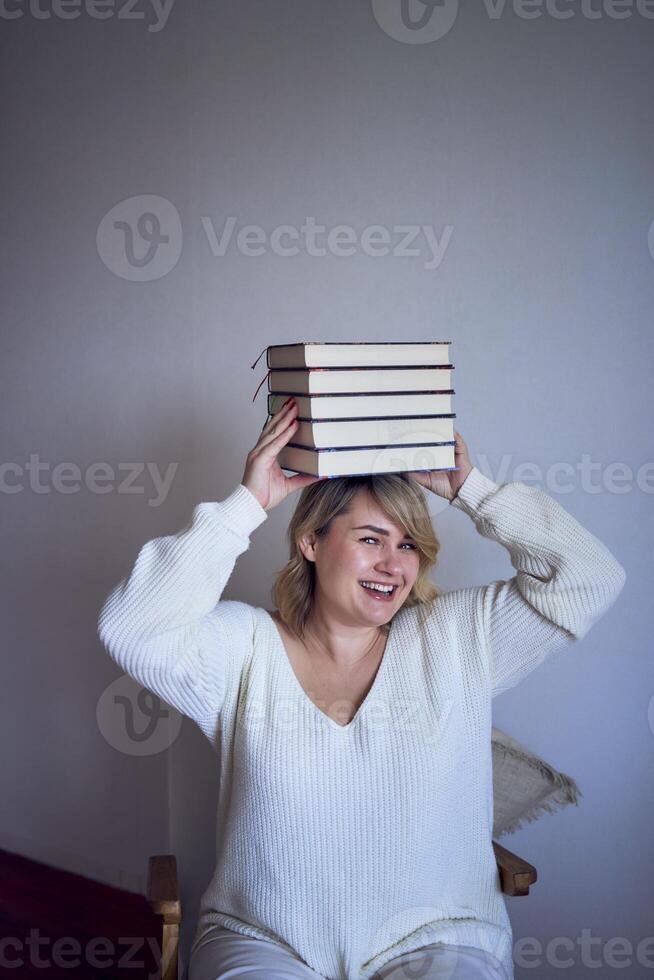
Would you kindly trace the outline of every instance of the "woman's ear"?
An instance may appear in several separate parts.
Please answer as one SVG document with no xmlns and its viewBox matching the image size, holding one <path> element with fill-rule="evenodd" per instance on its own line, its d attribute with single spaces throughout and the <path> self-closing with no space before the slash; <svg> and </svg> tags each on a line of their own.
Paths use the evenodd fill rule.
<svg viewBox="0 0 654 980">
<path fill-rule="evenodd" d="M 310 532 L 309 534 L 305 535 L 298 539 L 298 546 L 305 558 L 309 561 L 315 561 L 315 554 L 316 536 L 314 532 Z"/>
</svg>

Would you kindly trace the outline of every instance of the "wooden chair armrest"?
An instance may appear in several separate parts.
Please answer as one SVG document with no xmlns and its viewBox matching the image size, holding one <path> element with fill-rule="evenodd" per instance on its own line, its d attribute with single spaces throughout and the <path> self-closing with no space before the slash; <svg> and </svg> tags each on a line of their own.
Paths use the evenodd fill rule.
<svg viewBox="0 0 654 980">
<path fill-rule="evenodd" d="M 536 868 L 498 843 L 493 840 L 493 846 L 496 860 L 500 875 L 502 892 L 510 896 L 524 896 L 529 894 L 530 886 L 536 882 L 537 878 Z"/>
<path fill-rule="evenodd" d="M 181 903 L 179 898 L 176 859 L 174 855 L 154 855 L 149 858 L 147 893 L 147 899 L 154 913 L 162 917 L 161 954 L 158 976 L 163 980 L 178 980 L 178 966 L 179 932 L 181 920 Z"/>
<path fill-rule="evenodd" d="M 174 855 L 154 855 L 149 858 L 147 893 L 147 899 L 155 913 L 162 916 L 165 924 L 179 924 L 181 920 L 181 905 L 178 890 L 176 859 Z"/>
</svg>

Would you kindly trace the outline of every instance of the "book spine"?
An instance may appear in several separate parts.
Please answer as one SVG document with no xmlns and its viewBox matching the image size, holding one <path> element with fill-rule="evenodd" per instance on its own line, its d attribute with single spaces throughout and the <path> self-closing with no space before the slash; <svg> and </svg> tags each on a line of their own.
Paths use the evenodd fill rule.
<svg viewBox="0 0 654 980">
<path fill-rule="evenodd" d="M 451 440 L 426 443 L 411 443 L 383 444 L 337 447 L 314 447 L 301 445 L 292 441 L 286 443 L 286 446 L 301 449 L 307 452 L 320 453 L 352 452 L 362 450 L 394 449 L 411 448 L 428 448 L 434 446 L 455 446 L 456 442 Z"/>
<path fill-rule="evenodd" d="M 272 370 L 279 371 L 328 372 L 337 371 L 366 371 L 389 370 L 455 370 L 454 364 L 432 365 L 377 365 L 353 366 L 311 367 L 306 366 L 278 368 Z"/>
</svg>

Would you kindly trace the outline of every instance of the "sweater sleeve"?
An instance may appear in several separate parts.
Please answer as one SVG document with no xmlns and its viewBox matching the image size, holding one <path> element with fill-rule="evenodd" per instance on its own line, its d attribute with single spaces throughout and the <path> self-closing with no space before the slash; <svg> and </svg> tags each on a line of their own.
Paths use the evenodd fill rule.
<svg viewBox="0 0 654 980">
<path fill-rule="evenodd" d="M 513 687 L 540 664 L 550 653 L 584 637 L 592 626 L 616 600 L 626 580 L 625 570 L 607 548 L 549 495 L 537 488 L 518 482 L 498 485 L 474 467 L 450 504 L 470 515 L 480 535 L 496 540 L 508 550 L 516 576 L 507 581 L 497 581 L 473 591 L 477 602 L 476 616 L 482 627 L 482 636 L 491 676 L 493 696 Z"/>
<path fill-rule="evenodd" d="M 267 518 L 267 513 L 247 488 L 240 484 L 224 501 L 200 503 L 194 508 L 190 522 L 177 534 L 154 539 L 143 545 L 129 575 L 116 586 L 105 601 L 98 618 L 98 634 L 108 653 L 125 672 L 181 712 L 197 721 L 220 711 L 230 680 L 236 678 L 237 640 L 228 624 L 234 603 L 218 602 L 238 558 L 249 546 L 249 534 Z"/>
</svg>

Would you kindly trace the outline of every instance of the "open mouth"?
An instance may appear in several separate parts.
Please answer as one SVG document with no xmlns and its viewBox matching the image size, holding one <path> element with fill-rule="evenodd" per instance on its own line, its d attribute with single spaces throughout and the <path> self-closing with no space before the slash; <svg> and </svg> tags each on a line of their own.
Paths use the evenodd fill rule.
<svg viewBox="0 0 654 980">
<path fill-rule="evenodd" d="M 393 598 L 397 590 L 398 586 L 386 587 L 387 586 L 380 587 L 371 582 L 361 581 L 359 583 L 364 590 L 374 599 L 378 601 L 387 602 Z"/>
</svg>

